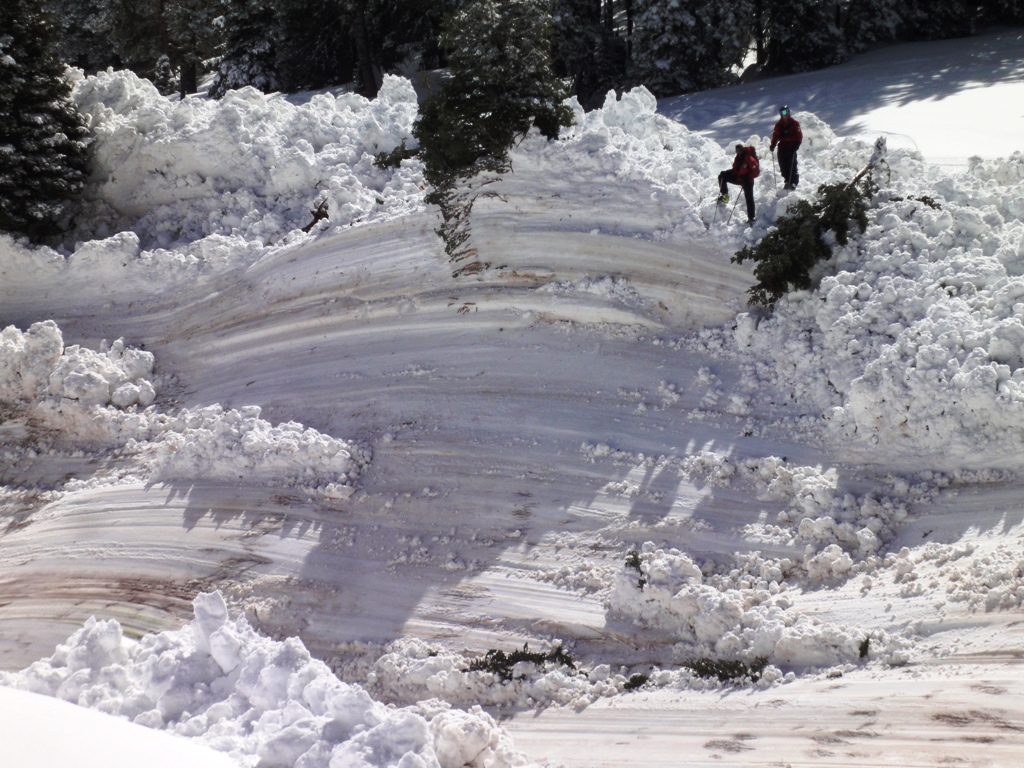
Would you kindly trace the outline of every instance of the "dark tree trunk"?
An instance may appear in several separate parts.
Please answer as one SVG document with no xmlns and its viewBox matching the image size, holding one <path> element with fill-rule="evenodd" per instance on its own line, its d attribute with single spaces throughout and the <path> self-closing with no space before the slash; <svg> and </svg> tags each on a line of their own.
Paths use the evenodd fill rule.
<svg viewBox="0 0 1024 768">
<path fill-rule="evenodd" d="M 183 99 L 186 95 L 198 92 L 198 73 L 196 61 L 187 60 L 182 63 L 180 73 L 180 95 Z"/>
<path fill-rule="evenodd" d="M 376 64 L 372 52 L 372 47 L 366 23 L 364 10 L 360 8 L 357 12 L 353 24 L 352 33 L 356 50 L 358 62 L 358 69 L 362 94 L 368 98 L 375 98 L 382 82 L 379 76 L 379 68 Z"/>
<path fill-rule="evenodd" d="M 634 0 L 625 0 L 626 26 L 626 53 L 627 61 L 631 60 L 632 50 L 632 40 L 634 25 Z"/>
</svg>

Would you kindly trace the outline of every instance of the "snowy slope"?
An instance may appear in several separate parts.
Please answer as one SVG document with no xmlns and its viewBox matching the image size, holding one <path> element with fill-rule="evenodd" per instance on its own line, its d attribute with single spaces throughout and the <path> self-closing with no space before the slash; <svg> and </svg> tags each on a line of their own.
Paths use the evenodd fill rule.
<svg viewBox="0 0 1024 768">
<path fill-rule="evenodd" d="M 406 137 L 416 110 L 408 82 L 390 78 L 377 101 L 323 95 L 302 106 L 246 90 L 221 102 L 168 102 L 129 74 L 109 73 L 81 81 L 76 94 L 101 137 L 91 216 L 78 224 L 79 245 L 67 255 L 0 238 L 0 464 L 2 683 L 50 694 L 204 741 L 246 765 L 408 765 L 620 764 L 691 765 L 1010 764 L 1024 742 L 1017 616 L 1024 597 L 1020 501 L 1024 381 L 1024 159 L 936 159 L 893 141 L 870 230 L 822 271 L 820 288 L 784 300 L 771 318 L 746 308 L 750 269 L 728 262 L 738 248 L 762 235 L 787 206 L 764 173 L 757 188 L 758 222 L 748 231 L 710 202 L 731 141 L 751 138 L 765 158 L 774 106 L 760 109 L 747 134 L 733 95 L 703 96 L 703 121 L 683 126 L 641 88 L 584 117 L 555 144 L 531 136 L 513 154 L 514 173 L 491 185 L 472 213 L 478 267 L 454 279 L 424 204 L 418 164 L 382 172 L 370 161 Z M 787 96 L 805 131 L 801 193 L 853 175 L 871 153 L 871 139 Z M 566 648 L 576 665 L 520 663 L 510 681 L 470 665 L 489 649 L 522 649 Z M 759 680 L 736 685 L 701 677 L 686 664 L 702 657 L 757 665 Z M 818 76 L 832 88 L 902 70 L 875 54 Z M 1020 52 L 1018 35 L 960 41 L 957 60 L 976 61 L 976 46 Z M 970 77 L 1024 90 L 996 59 Z M 900 113 L 923 141 L 936 132 L 908 98 Z M 302 233 L 322 201 L 331 220 Z"/>
</svg>

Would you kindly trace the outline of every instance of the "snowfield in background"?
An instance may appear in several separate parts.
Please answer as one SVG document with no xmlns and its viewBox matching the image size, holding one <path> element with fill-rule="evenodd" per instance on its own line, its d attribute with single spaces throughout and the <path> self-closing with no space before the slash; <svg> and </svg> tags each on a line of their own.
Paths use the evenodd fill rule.
<svg viewBox="0 0 1024 768">
<path fill-rule="evenodd" d="M 749 85 L 763 102 L 789 102 L 805 133 L 798 192 L 777 190 L 768 145 L 774 106 L 757 117 L 758 129 L 720 144 L 706 134 L 746 124 L 722 94 L 697 94 L 662 106 L 643 88 L 609 99 L 553 142 L 531 134 L 512 152 L 512 172 L 484 186 L 471 215 L 476 259 L 453 266 L 443 254 L 416 160 L 382 171 L 372 159 L 410 139 L 417 98 L 409 81 L 389 76 L 377 100 L 320 94 L 301 104 L 246 88 L 217 100 L 169 101 L 129 72 L 77 79 L 75 96 L 98 138 L 88 206 L 65 253 L 0 236 L 0 549 L 0 680 L 202 742 L 245 766 L 572 766 L 649 765 L 800 764 L 1012 763 L 1024 745 L 1024 685 L 1016 667 L 1024 589 L 1024 154 L 972 159 L 951 170 L 897 140 L 876 173 L 869 228 L 817 269 L 815 289 L 787 295 L 771 314 L 746 306 L 751 271 L 729 257 L 764 235 L 793 200 L 854 176 L 871 155 L 873 137 L 828 124 L 792 92 L 808 75 Z M 762 162 L 752 229 L 713 202 L 735 139 L 755 145 Z M 965 58 L 975 46 L 1021 50 L 1019 35 L 961 40 Z M 902 46 L 872 75 L 899 83 Z M 706 117 L 686 126 L 666 114 Z"/>
</svg>

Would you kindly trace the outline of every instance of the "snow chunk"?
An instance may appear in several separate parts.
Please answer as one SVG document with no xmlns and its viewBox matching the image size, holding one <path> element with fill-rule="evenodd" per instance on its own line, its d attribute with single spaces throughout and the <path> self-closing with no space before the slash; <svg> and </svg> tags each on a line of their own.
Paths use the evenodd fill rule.
<svg viewBox="0 0 1024 768">
<path fill-rule="evenodd" d="M 278 642 L 257 634 L 243 618 L 230 619 L 220 592 L 197 596 L 194 621 L 180 630 L 144 636 L 137 642 L 126 640 L 117 621 L 89 620 L 49 657 L 18 673 L 0 673 L 0 684 L 57 697 L 154 728 L 192 738 L 229 755 L 240 764 L 310 768 L 417 766 L 421 768 L 507 768 L 526 764 L 496 721 L 476 706 L 466 711 L 447 711 L 425 716 L 422 707 L 392 708 L 373 700 L 362 687 L 338 680 L 324 663 L 312 658 L 298 638 Z M 231 636 L 234 662 L 226 667 L 215 657 L 221 636 Z"/>
</svg>

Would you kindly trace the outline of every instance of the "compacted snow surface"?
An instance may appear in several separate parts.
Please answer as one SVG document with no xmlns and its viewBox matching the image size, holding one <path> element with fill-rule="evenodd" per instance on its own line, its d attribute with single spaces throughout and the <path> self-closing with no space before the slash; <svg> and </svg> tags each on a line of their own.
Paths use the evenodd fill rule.
<svg viewBox="0 0 1024 768">
<path fill-rule="evenodd" d="M 1024 155 L 1003 143 L 1024 120 L 1007 115 L 994 141 L 952 153 L 935 118 L 935 90 L 913 97 L 919 74 L 950 60 L 961 87 L 938 94 L 952 115 L 961 99 L 1022 104 L 1021 34 L 1005 33 L 957 42 L 902 47 L 823 72 L 657 103 L 643 88 L 609 99 L 552 143 L 533 134 L 513 151 L 513 172 L 482 186 L 472 216 L 473 259 L 454 265 L 444 255 L 416 160 L 382 171 L 373 156 L 410 140 L 417 100 L 409 81 L 389 76 L 377 100 L 319 94 L 305 101 L 241 90 L 220 100 L 169 101 L 128 72 L 77 79 L 75 97 L 97 136 L 88 208 L 63 251 L 0 237 L 0 684 L 76 704 L 177 737 L 199 751 L 179 764 L 340 768 L 351 766 L 1014 765 L 1024 746 L 1021 607 L 1024 602 Z M 877 136 L 888 139 L 867 229 L 816 271 L 814 290 L 789 294 L 771 313 L 746 306 L 752 270 L 729 259 L 820 184 L 850 180 L 871 156 Z M 754 227 L 712 201 L 736 140 L 754 144 L 762 160 Z M 799 191 L 782 195 L 767 147 L 777 105 L 787 101 L 804 128 Z M 52 718 L 48 731 L 72 733 L 71 721 L 3 691 L 5 717 Z M 16 731 L 21 765 L 46 762 L 40 728 Z M 860 101 L 862 119 L 837 121 L 837 93 Z M 119 759 L 97 724 L 94 751 Z"/>
</svg>

